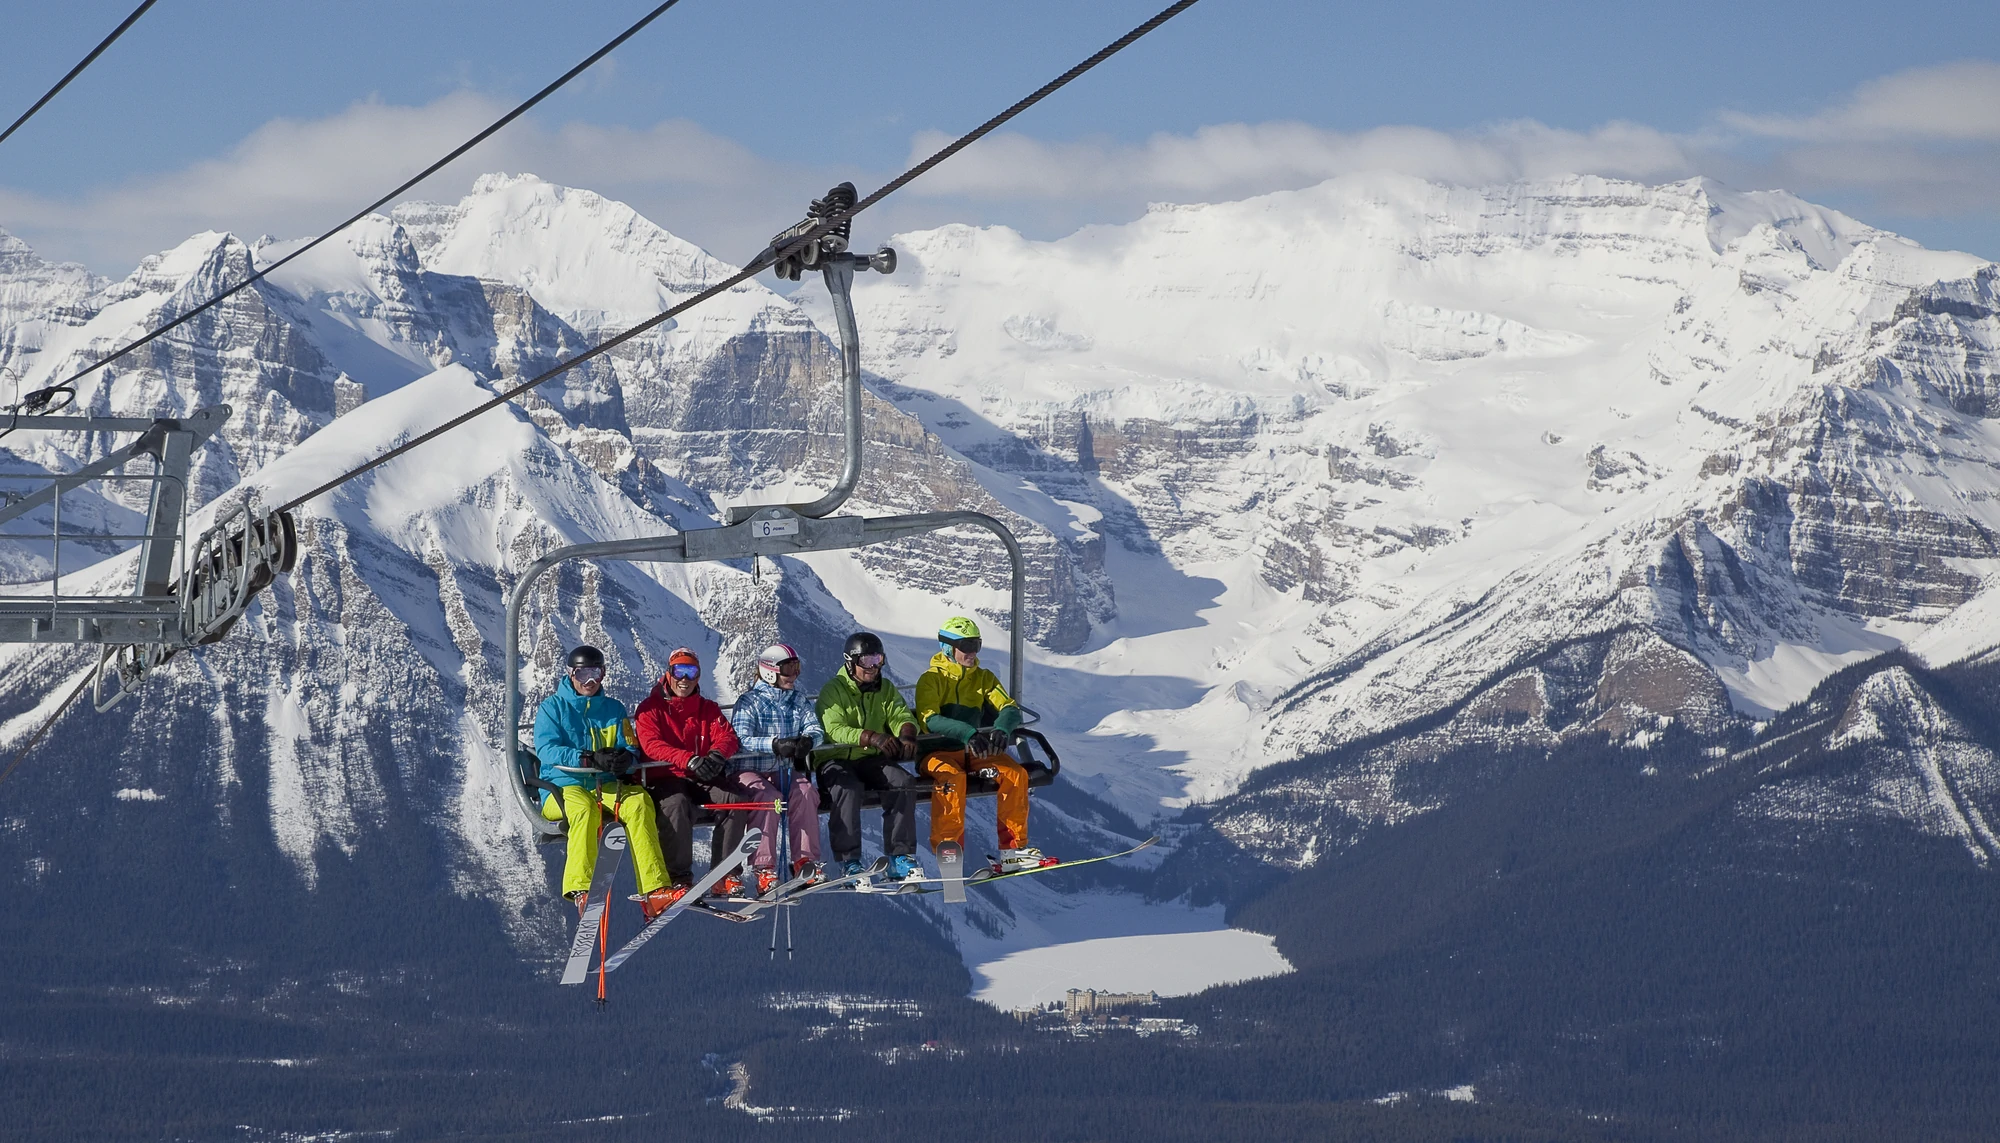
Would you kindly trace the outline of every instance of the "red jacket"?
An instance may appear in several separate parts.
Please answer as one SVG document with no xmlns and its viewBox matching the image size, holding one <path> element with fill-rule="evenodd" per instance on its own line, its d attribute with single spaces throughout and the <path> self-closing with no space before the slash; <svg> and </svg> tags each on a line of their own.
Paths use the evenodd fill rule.
<svg viewBox="0 0 2000 1143">
<path fill-rule="evenodd" d="M 685 777 L 687 762 L 714 749 L 726 757 L 732 756 L 741 749 L 738 737 L 716 703 L 698 694 L 683 698 L 674 697 L 657 681 L 649 696 L 638 705 L 633 718 L 640 747 L 648 760 L 670 763 L 667 769 L 676 776 Z M 656 767 L 648 775 L 657 775 L 662 772 Z"/>
</svg>

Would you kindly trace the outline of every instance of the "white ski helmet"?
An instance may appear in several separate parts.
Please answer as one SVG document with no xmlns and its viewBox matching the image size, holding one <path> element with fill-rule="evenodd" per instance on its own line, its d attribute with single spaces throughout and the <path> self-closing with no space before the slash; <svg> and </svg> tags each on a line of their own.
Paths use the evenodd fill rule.
<svg viewBox="0 0 2000 1143">
<path fill-rule="evenodd" d="M 780 666 L 787 661 L 795 662 L 799 659 L 796 650 L 789 644 L 778 642 L 765 647 L 759 654 L 757 664 L 758 677 L 766 683 L 775 686 L 780 675 Z"/>
</svg>

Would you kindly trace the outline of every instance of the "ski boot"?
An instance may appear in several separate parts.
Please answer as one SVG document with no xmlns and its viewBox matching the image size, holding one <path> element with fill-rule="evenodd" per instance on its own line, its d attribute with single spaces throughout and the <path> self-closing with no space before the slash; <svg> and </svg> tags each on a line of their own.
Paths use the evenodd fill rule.
<svg viewBox="0 0 2000 1143">
<path fill-rule="evenodd" d="M 799 880 L 802 887 L 822 883 L 826 878 L 825 868 L 819 863 L 803 859 L 793 862 L 793 878 Z"/>
<path fill-rule="evenodd" d="M 913 856 L 899 854 L 891 857 L 886 877 L 892 881 L 920 880 L 925 876 L 921 866 Z"/>
<path fill-rule="evenodd" d="M 1013 849 L 1004 849 L 994 867 L 996 873 L 1001 874 L 1013 873 L 1058 864 L 1057 859 L 1045 856 L 1039 849 L 1032 847 L 1021 847 Z"/>
<path fill-rule="evenodd" d="M 655 919 L 683 898 L 688 893 L 688 886 L 669 885 L 658 888 L 644 895 L 640 902 L 644 919 L 649 922 Z"/>
<path fill-rule="evenodd" d="M 779 884 L 779 878 L 774 869 L 759 868 L 755 871 L 756 885 L 755 895 L 760 898 L 765 897 Z"/>
</svg>

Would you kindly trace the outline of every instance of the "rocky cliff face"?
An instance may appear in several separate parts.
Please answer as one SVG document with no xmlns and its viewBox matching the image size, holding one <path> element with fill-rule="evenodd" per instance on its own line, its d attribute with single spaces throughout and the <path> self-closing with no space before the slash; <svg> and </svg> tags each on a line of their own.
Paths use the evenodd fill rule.
<svg viewBox="0 0 2000 1143">
<path fill-rule="evenodd" d="M 1994 346 L 1993 269 L 1969 257 L 1931 252 L 1783 194 L 1740 195 L 1700 180 L 1654 188 L 1592 178 L 1474 190 L 1362 176 L 1242 203 L 1159 209 L 1140 221 L 1045 243 L 960 226 L 901 238 L 909 275 L 865 285 L 861 302 L 886 392 L 965 454 L 1047 493 L 1045 521 L 1100 533 L 1130 553 L 1119 586 L 1148 564 L 1213 577 L 1219 589 L 1172 634 L 1104 623 L 1087 652 L 1099 668 L 1169 657 L 1206 697 L 1177 709 L 1124 707 L 1095 731 L 1171 766 L 1188 797 L 1213 798 L 1270 763 L 1390 737 L 1406 761 L 1427 737 L 1647 736 L 1669 721 L 1719 733 L 1788 706 L 1839 665 L 1895 646 L 1969 601 L 1994 555 L 1994 437 L 1984 404 Z M 1158 789 L 1132 787 L 1135 809 Z"/>
<path fill-rule="evenodd" d="M 270 835 L 309 886 L 322 868 L 416 824 L 427 828 L 427 867 L 458 891 L 496 900 L 530 945 L 559 931 L 562 919 L 541 909 L 541 871 L 487 765 L 502 727 L 504 602 L 520 569 L 557 545 L 709 525 L 724 498 L 784 500 L 831 479 L 839 464 L 837 351 L 795 304 L 748 285 L 681 325 L 639 340 L 440 443 L 303 508 L 299 570 L 264 598 L 229 641 L 177 659 L 110 720 L 139 728 L 105 752 L 137 810 L 184 825 L 240 815 L 245 770 L 256 769 Z M 695 291 L 731 270 L 615 203 L 528 179 L 492 178 L 456 207 L 411 205 L 355 229 L 80 386 L 79 405 L 103 413 L 174 415 L 223 400 L 238 411 L 198 464 L 198 501 L 230 501 L 249 488 L 275 504 Z M 636 701 L 677 644 L 701 650 L 718 697 L 733 698 L 757 649 L 781 632 L 805 649 L 815 678 L 832 670 L 840 641 L 858 624 L 806 566 L 789 558 L 774 566 L 569 565 L 546 579 L 528 608 L 528 700 L 547 692 L 562 648 L 587 640 L 606 648 L 622 693 Z M 47 385 L 288 249 L 203 234 L 112 284 L 42 262 L 10 237 L 5 252 L 0 366 Z M 1034 564 L 1032 638 L 1078 639 L 1082 572 L 1069 548 L 986 493 L 973 471 L 912 419 L 871 398 L 869 464 L 854 512 L 980 509 L 1014 521 Z M 866 567 L 892 589 L 973 595 L 974 606 L 1005 621 L 1005 564 L 977 537 L 949 538 L 944 546 L 907 543 L 869 553 Z M 87 664 L 64 648 L 0 650 L 5 741 L 20 741 L 44 714 L 43 701 Z M 11 466 L 72 467 L 117 445 L 103 438 L 23 433 L 4 443 Z M 66 496 L 65 524 L 109 532 L 131 512 Z M 107 540 L 87 577 L 116 591 L 132 557 Z M 25 853 L 49 852 L 60 817 L 15 835 Z M 46 575 L 47 559 L 31 551 L 6 567 L 19 582 Z"/>
</svg>

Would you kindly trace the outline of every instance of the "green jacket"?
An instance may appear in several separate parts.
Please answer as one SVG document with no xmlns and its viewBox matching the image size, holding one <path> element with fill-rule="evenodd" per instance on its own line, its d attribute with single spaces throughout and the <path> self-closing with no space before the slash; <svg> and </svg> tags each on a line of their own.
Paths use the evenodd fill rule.
<svg viewBox="0 0 2000 1143">
<path fill-rule="evenodd" d="M 934 654 L 930 667 L 918 681 L 916 689 L 916 711 L 923 721 L 920 727 L 924 732 L 949 736 L 964 744 L 984 725 L 1009 733 L 1022 725 L 1023 713 L 1002 687 L 996 675 L 982 667 L 963 668 L 947 652 Z"/>
<path fill-rule="evenodd" d="M 823 686 L 817 698 L 817 712 L 829 742 L 814 754 L 815 764 L 869 756 L 875 753 L 858 745 L 863 729 L 895 736 L 904 724 L 916 724 L 917 720 L 886 673 L 872 691 L 863 691 L 845 668 Z"/>
</svg>

